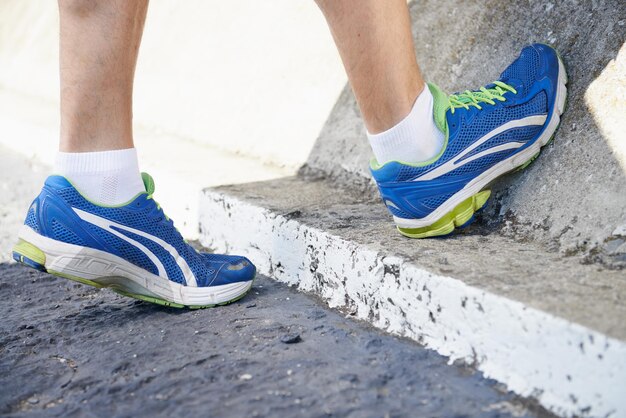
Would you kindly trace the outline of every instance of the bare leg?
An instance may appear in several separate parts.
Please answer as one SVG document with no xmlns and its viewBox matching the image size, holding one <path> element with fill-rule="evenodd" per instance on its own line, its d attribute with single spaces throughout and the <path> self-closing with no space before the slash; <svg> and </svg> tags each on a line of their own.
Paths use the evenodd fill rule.
<svg viewBox="0 0 626 418">
<path fill-rule="evenodd" d="M 60 20 L 61 133 L 60 138 L 60 150 L 64 152 L 87 152 L 125 149 L 133 147 L 132 123 L 132 92 L 135 67 L 148 5 L 148 0 L 59 0 Z"/>
<path fill-rule="evenodd" d="M 368 131 L 373 134 L 381 132 L 400 122 L 410 111 L 416 99 L 423 89 L 425 84 L 416 60 L 411 32 L 409 11 L 405 0 L 316 0 L 326 18 L 336 43 L 365 122 Z"/>
</svg>

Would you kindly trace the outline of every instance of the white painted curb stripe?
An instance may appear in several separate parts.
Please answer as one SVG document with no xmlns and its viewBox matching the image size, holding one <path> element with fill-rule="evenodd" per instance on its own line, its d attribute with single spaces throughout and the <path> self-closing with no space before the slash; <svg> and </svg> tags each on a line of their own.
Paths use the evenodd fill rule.
<svg viewBox="0 0 626 418">
<path fill-rule="evenodd" d="M 201 242 L 219 251 L 230 251 L 246 255 L 254 261 L 261 273 L 321 296 L 331 306 L 351 309 L 357 317 L 389 332 L 411 338 L 450 358 L 450 362 L 460 358 L 474 363 L 485 375 L 507 385 L 509 389 L 523 396 L 533 396 L 544 406 L 560 415 L 609 416 L 626 416 L 626 344 L 579 325 L 503 297 L 469 286 L 457 279 L 432 273 L 397 257 L 379 253 L 364 246 L 286 218 L 263 208 L 211 191 L 205 191 L 200 202 Z"/>
</svg>

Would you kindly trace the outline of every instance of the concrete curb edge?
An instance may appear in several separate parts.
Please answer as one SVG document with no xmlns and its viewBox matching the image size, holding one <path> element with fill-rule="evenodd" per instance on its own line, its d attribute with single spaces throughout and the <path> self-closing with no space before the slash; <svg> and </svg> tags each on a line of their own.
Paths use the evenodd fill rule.
<svg viewBox="0 0 626 418">
<path fill-rule="evenodd" d="M 390 333 L 410 338 L 450 358 L 450 362 L 460 359 L 474 364 L 487 377 L 499 381 L 518 395 L 535 397 L 543 406 L 560 415 L 611 416 L 626 412 L 626 402 L 620 389 L 626 381 L 626 343 L 515 301 L 465 284 L 462 280 L 432 273 L 391 254 L 383 254 L 304 224 L 248 202 L 208 189 L 203 192 L 200 201 L 200 239 L 203 244 L 217 250 L 245 255 L 253 260 L 261 273 L 319 296 L 331 307 L 349 309 L 356 317 Z"/>
</svg>

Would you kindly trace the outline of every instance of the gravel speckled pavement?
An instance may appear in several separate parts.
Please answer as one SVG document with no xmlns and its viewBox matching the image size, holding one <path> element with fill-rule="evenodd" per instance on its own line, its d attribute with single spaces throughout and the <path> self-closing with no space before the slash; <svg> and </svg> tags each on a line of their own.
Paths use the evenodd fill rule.
<svg viewBox="0 0 626 418">
<path fill-rule="evenodd" d="M 61 416 L 66 417 L 230 416 L 395 417 L 408 416 L 431 417 L 537 417 L 551 416 L 530 402 L 516 397 L 467 367 L 448 365 L 446 359 L 411 342 L 384 334 L 326 308 L 314 298 L 263 277 L 258 278 L 251 293 L 241 301 L 224 307 L 196 311 L 173 309 L 121 297 L 107 290 L 99 290 L 17 265 L 0 263 L 0 414 L 17 417 Z"/>
</svg>

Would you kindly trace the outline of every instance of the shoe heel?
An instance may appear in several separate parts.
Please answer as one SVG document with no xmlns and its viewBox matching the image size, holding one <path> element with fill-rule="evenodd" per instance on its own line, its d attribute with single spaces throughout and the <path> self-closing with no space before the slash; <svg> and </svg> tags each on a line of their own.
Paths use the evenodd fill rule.
<svg viewBox="0 0 626 418">
<path fill-rule="evenodd" d="M 474 214 L 484 208 L 491 194 L 491 190 L 484 190 L 472 196 L 460 203 L 451 211 L 429 226 L 418 228 L 406 228 L 396 227 L 401 234 L 410 238 L 417 238 L 442 237 L 451 234 L 455 228 L 464 228 L 473 222 L 474 218 Z"/>
<path fill-rule="evenodd" d="M 13 259 L 18 262 L 42 272 L 46 272 L 56 276 L 68 279 L 99 288 L 104 287 L 94 281 L 57 271 L 49 270 L 45 267 L 46 257 L 44 252 L 34 245 L 20 238 L 17 244 L 13 248 Z"/>
<path fill-rule="evenodd" d="M 27 242 L 20 238 L 18 242 L 13 248 L 13 258 L 14 260 L 37 270 L 45 272 L 47 271 L 45 265 L 46 257 L 44 252 L 32 244 Z"/>
</svg>

